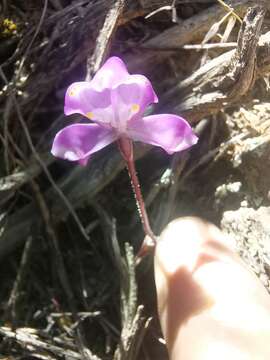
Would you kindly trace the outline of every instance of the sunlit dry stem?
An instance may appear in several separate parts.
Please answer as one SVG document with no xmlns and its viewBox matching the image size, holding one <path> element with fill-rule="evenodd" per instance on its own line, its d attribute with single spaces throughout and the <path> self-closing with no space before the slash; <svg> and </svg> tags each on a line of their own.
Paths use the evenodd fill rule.
<svg viewBox="0 0 270 360">
<path fill-rule="evenodd" d="M 143 228 L 146 236 L 144 241 L 138 253 L 137 257 L 142 257 L 151 251 L 155 247 L 156 243 L 156 238 L 151 228 L 148 217 L 140 187 L 140 184 L 137 175 L 134 161 L 133 152 L 133 144 L 131 140 L 127 138 L 121 137 L 118 141 L 118 145 L 121 153 L 126 162 L 127 167 L 130 179 L 138 210 Z"/>
</svg>

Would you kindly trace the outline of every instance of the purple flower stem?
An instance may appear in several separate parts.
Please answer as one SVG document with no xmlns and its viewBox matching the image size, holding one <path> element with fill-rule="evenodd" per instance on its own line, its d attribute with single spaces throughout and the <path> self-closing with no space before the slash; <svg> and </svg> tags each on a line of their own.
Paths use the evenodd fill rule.
<svg viewBox="0 0 270 360">
<path fill-rule="evenodd" d="M 121 153 L 126 162 L 127 167 L 132 187 L 136 202 L 142 225 L 146 236 L 136 257 L 142 257 L 151 251 L 155 247 L 156 243 L 156 238 L 151 228 L 148 217 L 143 197 L 141 192 L 139 180 L 137 176 L 134 160 L 133 153 L 133 144 L 131 140 L 122 136 L 118 141 L 118 145 Z"/>
</svg>

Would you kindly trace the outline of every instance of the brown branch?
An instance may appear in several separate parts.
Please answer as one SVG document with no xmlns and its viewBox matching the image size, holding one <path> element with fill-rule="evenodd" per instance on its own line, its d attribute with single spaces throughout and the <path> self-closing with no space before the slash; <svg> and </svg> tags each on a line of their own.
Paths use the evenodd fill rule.
<svg viewBox="0 0 270 360">
<path fill-rule="evenodd" d="M 134 55 L 128 56 L 126 58 L 129 64 L 129 69 L 138 71 L 138 70 L 152 67 L 153 61 L 157 64 L 157 61 L 162 62 L 164 58 L 168 57 L 171 49 L 179 48 L 186 44 L 190 44 L 196 42 L 200 42 L 211 26 L 212 26 L 223 18 L 227 11 L 219 4 L 212 6 L 183 21 L 179 25 L 175 25 L 143 43 L 140 47 L 145 49 L 141 56 L 134 57 Z M 250 6 L 261 5 L 268 9 L 270 5 L 266 0 L 230 0 L 230 5 L 238 16 L 243 17 Z M 158 53 L 155 51 L 151 51 L 151 49 L 168 50 L 168 53 Z"/>
<path fill-rule="evenodd" d="M 112 5 L 108 11 L 103 25 L 96 40 L 96 45 L 93 53 L 88 57 L 87 62 L 87 72 L 86 79 L 88 82 L 100 67 L 109 50 L 109 49 L 113 35 L 117 27 L 118 21 L 123 11 L 124 5 L 124 0 L 116 0 Z"/>
<path fill-rule="evenodd" d="M 268 70 L 270 61 L 269 44 L 269 36 L 265 35 L 260 39 L 264 40 L 263 45 L 258 51 L 258 66 L 257 63 L 257 52 L 260 33 L 265 11 L 262 7 L 255 7 L 249 9 L 245 17 L 239 33 L 238 44 L 236 50 L 229 51 L 210 61 L 203 66 L 187 79 L 178 84 L 163 97 L 161 106 L 164 104 L 177 113 L 184 114 L 191 121 L 197 121 L 208 115 L 215 113 L 228 106 L 236 102 L 251 89 L 257 76 L 262 76 L 264 73 L 261 68 L 260 63 L 262 61 L 266 72 Z M 268 61 L 261 56 L 261 52 L 265 53 L 268 50 Z M 257 68 L 261 69 L 258 73 Z"/>
<path fill-rule="evenodd" d="M 226 13 L 223 7 L 219 4 L 212 6 L 201 12 L 183 21 L 180 25 L 176 25 L 164 31 L 158 35 L 144 43 L 144 46 L 148 48 L 154 48 L 158 47 L 159 49 L 164 48 L 178 46 L 183 46 L 184 44 L 188 44 L 195 41 L 199 41 L 209 29 L 210 27 L 223 18 Z M 231 6 L 240 17 L 244 16 L 245 12 L 252 2 L 253 1 L 248 0 L 244 0 L 240 1 L 235 0 L 231 2 Z"/>
</svg>

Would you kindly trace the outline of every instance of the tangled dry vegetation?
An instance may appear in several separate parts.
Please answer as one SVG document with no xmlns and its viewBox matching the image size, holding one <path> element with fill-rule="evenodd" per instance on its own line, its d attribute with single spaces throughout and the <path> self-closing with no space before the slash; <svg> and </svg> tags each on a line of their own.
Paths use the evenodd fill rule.
<svg viewBox="0 0 270 360">
<path fill-rule="evenodd" d="M 52 139 L 57 130 L 72 119 L 63 116 L 63 97 L 66 87 L 73 81 L 91 77 L 109 54 L 119 55 L 126 60 L 131 71 L 147 75 L 153 82 L 161 101 L 153 110 L 182 114 L 192 123 L 200 138 L 199 144 L 190 151 L 168 157 L 163 151 L 139 145 L 136 152 L 138 170 L 154 230 L 158 234 L 167 222 L 176 216 L 197 215 L 216 223 L 235 237 L 239 253 L 270 290 L 270 206 L 269 178 L 270 133 L 269 75 L 270 71 L 270 16 L 268 0 L 126 0 L 46 0 L 42 1 L 2 0 L 0 4 L 0 72 L 1 150 L 0 183 L 1 217 L 0 246 L 0 354 L 11 359 L 167 359 L 157 320 L 151 258 L 147 258 L 136 268 L 134 264 L 133 248 L 137 250 L 143 236 L 124 165 L 116 148 L 112 146 L 96 155 L 85 169 L 53 158 L 50 154 Z"/>
</svg>

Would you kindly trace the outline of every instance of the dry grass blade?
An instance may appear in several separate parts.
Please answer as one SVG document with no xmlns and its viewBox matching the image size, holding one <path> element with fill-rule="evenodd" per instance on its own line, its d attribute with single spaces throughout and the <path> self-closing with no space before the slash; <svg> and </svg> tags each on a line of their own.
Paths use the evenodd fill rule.
<svg viewBox="0 0 270 360">
<path fill-rule="evenodd" d="M 231 16 L 230 16 L 228 20 L 226 28 L 221 38 L 221 43 L 225 43 L 227 42 L 230 35 L 236 23 L 236 18 Z"/>
<path fill-rule="evenodd" d="M 221 20 L 213 24 L 208 31 L 205 36 L 202 42 L 202 44 L 205 44 L 210 40 L 217 35 L 221 25 L 228 19 L 230 19 L 232 12 L 230 12 L 224 16 Z"/>
<path fill-rule="evenodd" d="M 235 13 L 232 7 L 233 6 L 229 6 L 222 0 L 217 0 L 229 13 L 230 14 L 232 13 L 236 20 L 237 19 L 240 23 L 240 24 L 242 23 L 242 19 L 236 14 L 238 13 Z"/>
<path fill-rule="evenodd" d="M 32 329 L 20 328 L 14 331 L 7 327 L 0 327 L 0 335 L 5 338 L 10 339 L 13 343 L 17 343 L 21 345 L 31 355 L 33 348 L 38 351 L 47 353 L 48 355 L 53 354 L 61 357 L 65 357 L 74 360 L 79 360 L 83 359 L 81 355 L 77 352 L 62 348 L 46 342 L 39 339 L 35 333 L 36 332 L 32 333 Z"/>
<path fill-rule="evenodd" d="M 123 279 L 121 291 L 122 292 L 121 297 L 122 328 L 120 342 L 115 352 L 113 359 L 116 360 L 136 360 L 140 349 L 141 343 L 145 334 L 143 330 L 147 328 L 146 324 L 147 322 L 143 314 L 143 305 L 137 306 L 137 287 L 135 273 L 135 259 L 132 247 L 127 242 L 125 245 L 125 269 L 123 269 Z"/>
</svg>

